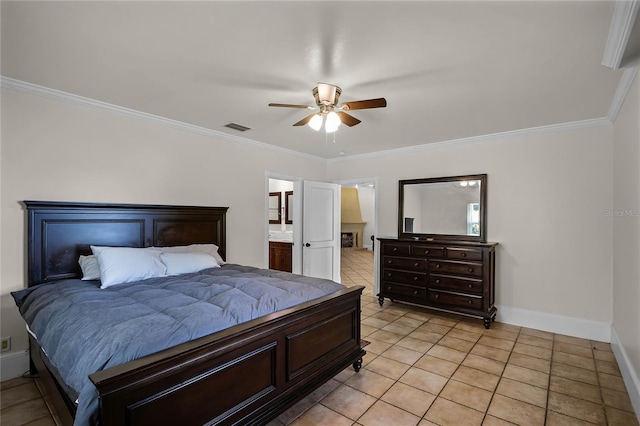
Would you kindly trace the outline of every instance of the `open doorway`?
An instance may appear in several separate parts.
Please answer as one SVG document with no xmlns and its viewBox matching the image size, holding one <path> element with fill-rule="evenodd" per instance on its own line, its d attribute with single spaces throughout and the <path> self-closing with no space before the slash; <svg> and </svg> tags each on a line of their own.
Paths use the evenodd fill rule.
<svg viewBox="0 0 640 426">
<path fill-rule="evenodd" d="M 377 178 L 365 178 L 337 182 L 341 185 L 341 238 L 342 242 L 341 255 L 341 276 L 343 285 L 365 285 L 363 294 L 372 295 L 378 294 L 377 283 L 377 256 L 375 255 L 377 231 L 377 217 L 378 211 L 377 198 Z"/>
<path fill-rule="evenodd" d="M 301 242 L 301 178 L 281 175 L 268 172 L 266 178 L 266 210 L 265 227 L 266 231 L 265 240 L 265 268 L 280 270 L 301 274 L 302 263 Z"/>
</svg>

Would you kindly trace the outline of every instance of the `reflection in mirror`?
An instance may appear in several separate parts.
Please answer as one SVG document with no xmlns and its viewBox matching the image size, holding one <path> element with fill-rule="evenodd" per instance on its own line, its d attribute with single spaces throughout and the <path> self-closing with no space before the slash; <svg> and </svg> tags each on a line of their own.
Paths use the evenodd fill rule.
<svg viewBox="0 0 640 426">
<path fill-rule="evenodd" d="M 399 233 L 400 237 L 419 238 L 441 238 L 484 241 L 486 185 L 486 175 L 472 175 L 468 176 L 408 180 L 400 181 L 399 214 Z"/>
<path fill-rule="evenodd" d="M 281 192 L 270 192 L 269 197 L 268 212 L 269 224 L 277 224 L 281 223 Z"/>
<path fill-rule="evenodd" d="M 292 224 L 293 222 L 293 191 L 286 191 L 285 194 L 285 224 Z"/>
</svg>

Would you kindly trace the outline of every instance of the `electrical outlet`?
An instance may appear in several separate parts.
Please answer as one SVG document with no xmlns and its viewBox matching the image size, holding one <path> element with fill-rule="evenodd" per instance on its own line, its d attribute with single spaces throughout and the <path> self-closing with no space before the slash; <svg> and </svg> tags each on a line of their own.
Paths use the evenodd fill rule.
<svg viewBox="0 0 640 426">
<path fill-rule="evenodd" d="M 11 338 L 10 336 L 8 337 L 2 337 L 1 340 L 0 352 L 2 352 L 9 351 L 11 348 Z"/>
</svg>

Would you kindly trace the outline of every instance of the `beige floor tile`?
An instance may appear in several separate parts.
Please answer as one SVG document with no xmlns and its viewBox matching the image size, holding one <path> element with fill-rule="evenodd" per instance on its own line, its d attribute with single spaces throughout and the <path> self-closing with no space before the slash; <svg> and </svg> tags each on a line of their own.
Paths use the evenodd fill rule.
<svg viewBox="0 0 640 426">
<path fill-rule="evenodd" d="M 382 329 L 377 331 L 368 336 L 372 339 L 392 344 L 394 344 L 406 336 L 389 331 L 386 331 Z"/>
<path fill-rule="evenodd" d="M 589 340 L 575 337 L 556 334 L 554 334 L 554 341 L 556 342 L 560 342 L 567 343 L 584 347 L 589 348 L 591 347 L 591 343 Z"/>
<path fill-rule="evenodd" d="M 440 316 L 435 316 L 431 318 L 429 322 L 433 324 L 437 324 L 448 327 L 452 327 L 456 325 L 458 321 L 456 318 L 456 320 L 447 318 Z"/>
<path fill-rule="evenodd" d="M 537 337 L 532 335 L 520 334 L 516 342 L 546 349 L 552 349 L 553 345 L 553 340 Z"/>
<path fill-rule="evenodd" d="M 457 363 L 461 363 L 468 353 L 436 344 L 426 353 L 429 355 L 446 360 Z"/>
<path fill-rule="evenodd" d="M 535 357 L 513 352 L 509 359 L 508 364 L 514 365 L 526 368 L 548 374 L 551 368 L 551 364 L 550 360 Z"/>
<path fill-rule="evenodd" d="M 447 378 L 425 370 L 419 369 L 421 368 L 411 367 L 399 380 L 400 382 L 435 395 L 437 395 L 447 383 Z"/>
<path fill-rule="evenodd" d="M 450 348 L 466 353 L 474 346 L 475 342 L 470 341 L 461 339 L 454 337 L 452 337 L 450 332 L 443 337 L 439 342 L 438 340 L 438 345 L 444 346 Z"/>
<path fill-rule="evenodd" d="M 397 342 L 395 346 L 399 346 L 405 348 L 410 349 L 423 354 L 427 352 L 433 345 L 433 343 L 428 342 L 408 336 L 402 339 L 398 342 Z"/>
<path fill-rule="evenodd" d="M 0 382 L 0 391 L 5 391 L 9 389 L 14 387 L 19 386 L 26 384 L 33 383 L 33 379 L 22 377 L 18 377 L 11 379 Z"/>
<path fill-rule="evenodd" d="M 469 354 L 465 359 L 462 364 L 467 367 L 473 368 L 493 374 L 497 375 L 501 375 L 505 367 L 505 363 L 473 354 Z"/>
<path fill-rule="evenodd" d="M 477 320 L 468 320 L 464 318 L 453 327 L 456 329 L 467 331 L 472 333 L 483 334 L 485 330 L 483 323 Z"/>
<path fill-rule="evenodd" d="M 385 356 L 381 355 L 372 362 L 365 366 L 366 369 L 374 372 L 385 377 L 395 380 L 399 379 L 410 367 L 410 365 L 384 357 Z"/>
<path fill-rule="evenodd" d="M 622 376 L 618 366 L 616 362 L 609 362 L 596 359 L 595 362 L 598 373 L 603 373 L 612 375 L 617 376 Z"/>
<path fill-rule="evenodd" d="M 552 363 L 551 372 L 552 375 L 558 376 L 594 385 L 598 385 L 598 378 L 595 371 L 590 370 L 566 364 L 558 363 Z"/>
<path fill-rule="evenodd" d="M 368 335 L 366 340 L 367 340 L 371 343 L 365 347 L 366 352 L 371 352 L 377 355 L 381 354 L 387 350 L 393 345 L 390 343 L 385 342 L 376 340 L 372 338 L 372 335 Z"/>
<path fill-rule="evenodd" d="M 372 371 L 363 368 L 359 373 L 354 375 L 345 382 L 345 384 L 367 394 L 377 398 L 381 396 L 394 384 L 395 380 Z"/>
<path fill-rule="evenodd" d="M 328 408 L 341 414 L 355 421 L 368 409 L 376 402 L 376 398 L 373 397 L 348 386 L 342 385 L 337 389 L 322 400 L 321 404 Z"/>
<path fill-rule="evenodd" d="M 550 360 L 552 355 L 552 351 L 550 348 L 546 348 L 535 346 L 529 345 L 521 342 L 517 342 L 513 348 L 513 352 L 534 357 L 539 358 L 546 360 Z"/>
<path fill-rule="evenodd" d="M 484 420 L 482 424 L 484 426 L 512 426 L 515 424 L 499 418 L 493 416 L 487 415 Z"/>
<path fill-rule="evenodd" d="M 294 405 L 290 408 L 278 416 L 277 420 L 286 425 L 289 425 L 314 405 L 317 403 L 311 397 L 306 397 L 299 401 Z"/>
<path fill-rule="evenodd" d="M 540 330 L 532 329 L 523 327 L 522 329 L 521 327 L 520 335 L 526 335 L 544 339 L 553 341 L 553 333 L 548 332 Z"/>
<path fill-rule="evenodd" d="M 478 343 L 484 345 L 504 350 L 510 351 L 514 345 L 514 341 L 502 339 L 494 337 L 484 335 L 479 339 Z"/>
<path fill-rule="evenodd" d="M 511 341 L 513 342 L 517 340 L 519 332 L 515 332 L 494 327 L 490 329 L 485 331 L 484 336 L 486 336 Z"/>
<path fill-rule="evenodd" d="M 496 393 L 517 400 L 541 407 L 546 409 L 547 399 L 547 390 L 543 388 L 538 387 L 506 378 L 502 378 L 499 383 L 496 389 Z"/>
<path fill-rule="evenodd" d="M 600 425 L 606 424 L 604 409 L 602 405 L 581 399 L 551 391 L 549 392 L 548 409 L 549 410 L 592 423 Z"/>
<path fill-rule="evenodd" d="M 378 401 L 357 421 L 364 426 L 387 426 L 391 425 L 398 426 L 415 426 L 420 422 L 421 418 L 399 408 L 382 401 Z"/>
<path fill-rule="evenodd" d="M 620 376 L 607 374 L 603 373 L 599 373 L 598 376 L 599 383 L 601 387 L 609 389 L 616 390 L 620 392 L 626 392 L 626 387 L 623 380 Z"/>
<path fill-rule="evenodd" d="M 50 414 L 45 404 L 43 399 L 39 398 L 38 399 L 34 399 L 10 406 L 1 410 L 0 417 L 3 426 L 19 425 L 23 425 L 42 418 L 50 417 Z"/>
<path fill-rule="evenodd" d="M 443 336 L 450 331 L 452 327 L 440 324 L 433 320 L 438 318 L 434 317 L 427 322 L 419 327 L 418 326 L 418 330 L 434 332 Z"/>
<path fill-rule="evenodd" d="M 454 380 L 450 380 L 439 395 L 441 397 L 479 411 L 484 413 L 487 409 L 491 400 L 493 393 L 489 391 Z"/>
<path fill-rule="evenodd" d="M 308 396 L 315 401 L 319 401 L 339 387 L 341 383 L 334 379 L 330 379 L 330 380 L 322 385 L 312 393 Z"/>
<path fill-rule="evenodd" d="M 453 337 L 459 339 L 468 341 L 474 343 L 476 343 L 483 334 L 480 332 L 471 332 L 454 328 L 449 331 L 445 337 Z"/>
<path fill-rule="evenodd" d="M 632 405 L 631 401 L 627 392 L 621 392 L 606 388 L 602 388 L 601 391 L 603 400 L 605 405 L 611 407 L 621 410 L 630 412 L 634 412 L 634 409 Z"/>
<path fill-rule="evenodd" d="M 48 416 L 33 421 L 25 424 L 24 426 L 57 426 L 52 417 Z M 7 426 L 11 426 L 9 425 L 4 425 Z"/>
<path fill-rule="evenodd" d="M 590 424 L 582 420 L 551 411 L 547 412 L 546 426 L 589 426 Z"/>
<path fill-rule="evenodd" d="M 612 349 L 610 343 L 595 341 L 591 341 L 591 346 L 594 350 L 594 352 L 597 351 L 601 351 L 612 352 Z"/>
<path fill-rule="evenodd" d="M 602 403 L 601 390 L 597 385 L 592 385 L 558 376 L 551 376 L 549 390 L 559 393 L 590 401 L 596 403 Z"/>
<path fill-rule="evenodd" d="M 400 315 L 398 314 L 388 312 L 388 310 L 384 310 L 386 311 L 376 313 L 376 314 L 372 315 L 373 318 L 381 320 L 386 321 L 390 323 L 400 318 Z"/>
<path fill-rule="evenodd" d="M 587 347 L 560 342 L 555 342 L 553 349 L 554 351 L 563 352 L 588 358 L 593 358 L 593 351 L 591 347 Z"/>
<path fill-rule="evenodd" d="M 481 425 L 484 415 L 484 413 L 475 410 L 456 403 L 443 398 L 437 398 L 427 412 L 424 419 L 439 425 L 448 426 L 456 426 L 463 425 L 468 426 Z"/>
<path fill-rule="evenodd" d="M 605 407 L 605 408 L 608 421 L 610 426 L 638 426 L 639 424 L 638 420 L 635 414 L 631 412 L 621 410 L 611 407 Z"/>
<path fill-rule="evenodd" d="M 422 417 L 433 402 L 435 400 L 436 396 L 424 391 L 397 381 L 380 399 L 384 401 L 420 417 Z"/>
<path fill-rule="evenodd" d="M 409 334 L 414 331 L 416 327 L 407 326 L 405 325 L 399 324 L 398 325 L 397 320 L 382 328 L 383 331 L 387 331 L 395 333 L 403 337 Z"/>
<path fill-rule="evenodd" d="M 509 351 L 496 348 L 480 344 L 476 344 L 473 348 L 470 353 L 475 355 L 505 363 L 508 361 L 510 355 Z"/>
<path fill-rule="evenodd" d="M 459 366 L 458 364 L 426 354 L 415 363 L 414 366 L 437 374 L 447 378 L 451 376 Z"/>
<path fill-rule="evenodd" d="M 352 420 L 322 405 L 318 404 L 313 406 L 291 424 L 293 426 L 314 426 L 321 425 L 350 426 L 354 423 Z"/>
<path fill-rule="evenodd" d="M 444 336 L 444 334 L 434 333 L 436 332 L 422 330 L 419 328 L 414 331 L 407 336 L 409 337 L 427 342 L 435 344 L 437 342 Z"/>
<path fill-rule="evenodd" d="M 567 353 L 554 351 L 552 359 L 554 363 L 560 363 L 582 368 L 595 371 L 595 363 L 593 359 Z"/>
<path fill-rule="evenodd" d="M 595 350 L 593 351 L 594 355 L 594 359 L 613 363 L 616 363 L 617 361 L 613 352 L 601 350 Z"/>
<path fill-rule="evenodd" d="M 493 392 L 497 385 L 500 378 L 499 376 L 484 372 L 473 368 L 469 368 L 461 365 L 450 379 L 455 380 Z"/>
<path fill-rule="evenodd" d="M 367 325 L 375 328 L 380 329 L 384 327 L 389 324 L 390 324 L 390 321 L 388 321 L 376 318 L 373 316 L 371 316 L 361 320 L 361 324 Z"/>
<path fill-rule="evenodd" d="M 28 401 L 41 398 L 40 393 L 32 379 L 27 382 L 16 386 L 9 387 L 10 392 L 3 388 L 0 397 L 0 409 L 4 409 L 11 406 Z"/>
<path fill-rule="evenodd" d="M 513 365 L 507 365 L 503 373 L 503 377 L 529 384 L 546 389 L 548 388 L 549 379 L 549 375 L 544 373 Z"/>
<path fill-rule="evenodd" d="M 545 424 L 545 409 L 543 408 L 509 398 L 502 395 L 496 394 L 492 400 L 487 413 L 492 416 L 520 425 L 535 426 L 539 425 L 541 426 Z"/>
<path fill-rule="evenodd" d="M 407 315 L 404 316 L 399 318 L 392 323 L 402 325 L 408 327 L 416 328 L 424 324 L 425 320 L 417 319 L 410 317 Z"/>
<path fill-rule="evenodd" d="M 405 316 L 409 318 L 417 319 L 423 321 L 427 321 L 433 317 L 433 315 L 429 313 L 420 311 L 419 310 L 417 311 L 413 311 L 407 312 Z"/>
<path fill-rule="evenodd" d="M 399 346 L 396 344 L 386 351 L 380 356 L 387 358 L 410 365 L 413 365 L 423 354 L 423 353 L 410 349 Z"/>
</svg>

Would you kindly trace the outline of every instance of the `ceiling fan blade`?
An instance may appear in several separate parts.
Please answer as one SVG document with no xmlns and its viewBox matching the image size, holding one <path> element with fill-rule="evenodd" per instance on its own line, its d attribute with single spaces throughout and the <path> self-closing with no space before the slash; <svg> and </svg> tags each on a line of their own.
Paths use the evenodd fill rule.
<svg viewBox="0 0 640 426">
<path fill-rule="evenodd" d="M 337 114 L 339 117 L 342 123 L 350 127 L 354 126 L 360 123 L 362 121 L 342 111 L 338 111 Z"/>
<path fill-rule="evenodd" d="M 301 105 L 291 104 L 273 103 L 269 103 L 268 106 L 273 107 L 282 107 L 293 108 L 310 109 L 314 109 L 314 107 L 313 106 Z"/>
<path fill-rule="evenodd" d="M 316 114 L 317 113 L 312 113 L 314 114 L 311 114 L 299 121 L 292 125 L 295 126 L 303 126 L 307 124 Z"/>
<path fill-rule="evenodd" d="M 374 99 L 364 100 L 358 101 L 346 102 L 341 105 L 339 109 L 348 110 L 346 111 L 353 110 L 366 109 L 375 108 L 386 107 L 387 103 L 385 98 L 378 98 Z"/>
</svg>

